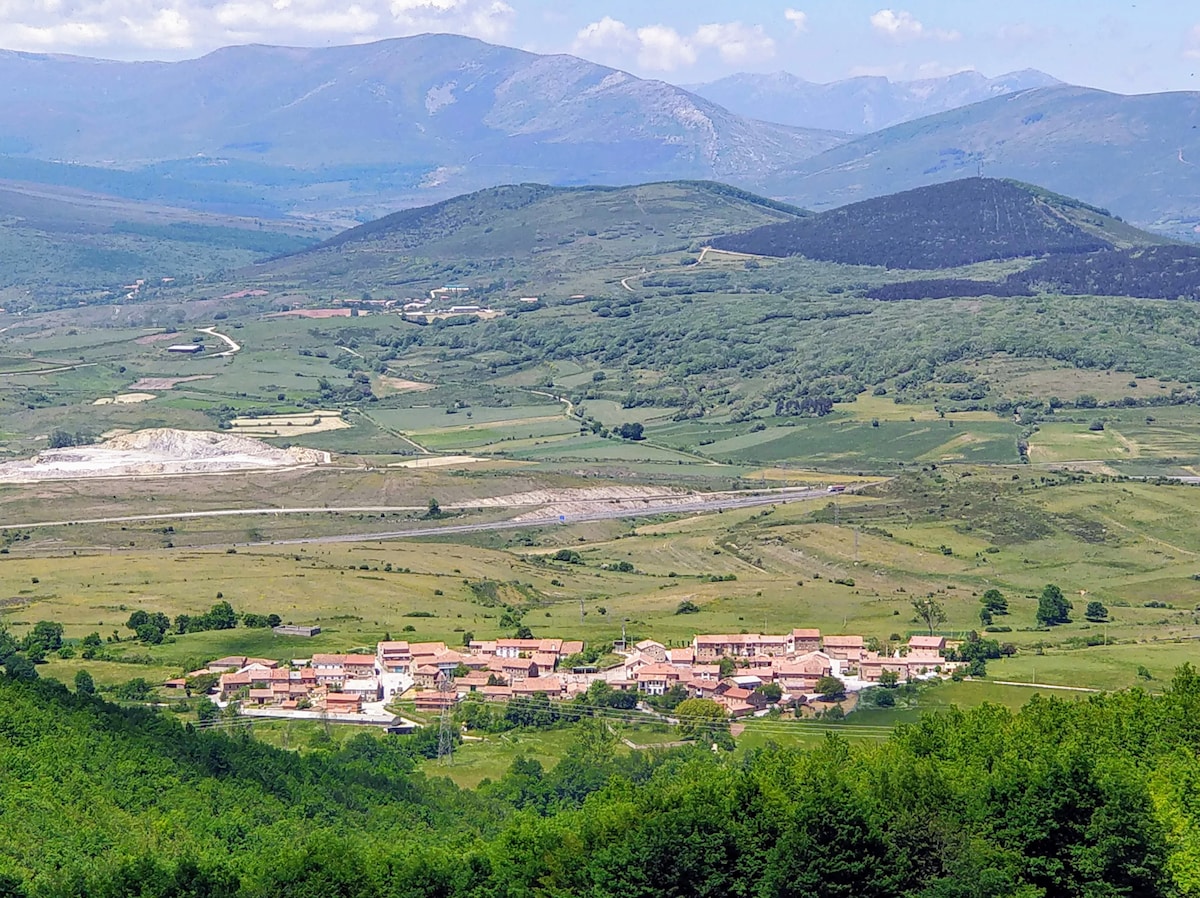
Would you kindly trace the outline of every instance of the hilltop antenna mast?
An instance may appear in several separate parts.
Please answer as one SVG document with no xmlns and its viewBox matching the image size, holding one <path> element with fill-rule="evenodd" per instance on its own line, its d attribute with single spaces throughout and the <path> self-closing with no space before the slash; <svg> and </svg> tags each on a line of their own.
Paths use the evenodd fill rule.
<svg viewBox="0 0 1200 898">
<path fill-rule="evenodd" d="M 437 683 L 437 690 L 441 699 L 441 712 L 439 722 L 439 734 L 437 760 L 441 763 L 451 763 L 454 745 L 453 736 L 453 726 L 451 708 L 453 703 L 450 698 L 455 692 L 454 682 L 451 674 L 444 672 L 439 676 Z"/>
</svg>

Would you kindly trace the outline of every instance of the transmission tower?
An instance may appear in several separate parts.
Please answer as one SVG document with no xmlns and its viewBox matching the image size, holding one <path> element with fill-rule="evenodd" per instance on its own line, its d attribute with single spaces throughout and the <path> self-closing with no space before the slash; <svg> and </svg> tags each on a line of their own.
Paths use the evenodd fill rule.
<svg viewBox="0 0 1200 898">
<path fill-rule="evenodd" d="M 454 745 L 452 712 L 453 702 L 452 697 L 456 692 L 453 677 L 450 673 L 444 672 L 439 677 L 437 683 L 437 690 L 441 699 L 441 711 L 439 723 L 438 759 L 439 763 L 451 763 Z"/>
</svg>

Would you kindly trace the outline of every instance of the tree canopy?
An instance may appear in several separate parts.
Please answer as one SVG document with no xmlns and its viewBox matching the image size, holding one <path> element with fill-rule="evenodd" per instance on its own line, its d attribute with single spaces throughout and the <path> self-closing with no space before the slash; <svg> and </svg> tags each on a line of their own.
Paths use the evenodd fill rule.
<svg viewBox="0 0 1200 898">
<path fill-rule="evenodd" d="M 1065 597 L 1060 588 L 1053 584 L 1049 584 L 1044 588 L 1040 597 L 1036 616 L 1039 624 L 1043 626 L 1054 626 L 1070 622 L 1069 613 L 1073 606 Z"/>
<path fill-rule="evenodd" d="M 146 708 L 123 708 L 45 680 L 0 680 L 0 894 L 41 898 L 143 896 L 270 898 L 293 896 L 494 898 L 530 894 L 549 896 L 876 896 L 880 898 L 1014 898 L 1020 896 L 1179 898 L 1200 894 L 1200 814 L 1193 785 L 1200 780 L 1200 676 L 1185 666 L 1161 695 L 1135 690 L 1077 699 L 1035 697 L 1020 712 L 992 705 L 927 715 L 876 743 L 856 746 L 833 734 L 809 750 L 768 745 L 729 755 L 698 746 L 626 754 L 600 719 L 581 718 L 565 758 L 553 768 L 521 755 L 501 778 L 469 791 L 418 771 L 418 761 L 436 747 L 436 728 L 405 738 L 363 734 L 296 755 L 248 737 L 192 728 Z M 699 723 L 708 709 L 684 700 L 675 711 Z"/>
</svg>

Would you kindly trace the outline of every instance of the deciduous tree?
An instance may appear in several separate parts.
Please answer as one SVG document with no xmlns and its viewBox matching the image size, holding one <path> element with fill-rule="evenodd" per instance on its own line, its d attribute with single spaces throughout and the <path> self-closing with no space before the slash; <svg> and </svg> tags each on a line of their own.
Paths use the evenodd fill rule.
<svg viewBox="0 0 1200 898">
<path fill-rule="evenodd" d="M 931 636 L 936 628 L 946 622 L 946 614 L 943 606 L 931 597 L 912 599 L 911 604 L 917 619 L 926 625 Z"/>
</svg>

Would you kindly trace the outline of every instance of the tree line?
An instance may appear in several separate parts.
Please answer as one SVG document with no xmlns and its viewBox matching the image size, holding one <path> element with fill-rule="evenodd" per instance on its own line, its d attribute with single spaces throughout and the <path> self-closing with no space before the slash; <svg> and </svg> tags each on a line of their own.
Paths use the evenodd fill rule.
<svg viewBox="0 0 1200 898">
<path fill-rule="evenodd" d="M 730 753 L 695 747 L 624 753 L 603 721 L 581 716 L 565 758 L 552 768 L 520 756 L 501 777 L 468 791 L 417 768 L 436 743 L 436 732 L 385 738 L 364 734 L 297 754 L 268 746 L 247 735 L 194 729 L 146 708 L 123 708 L 55 683 L 0 675 L 0 892 L 8 898 L 142 896 L 160 898 L 281 898 L 291 896 L 498 898 L 540 896 L 865 896 L 869 898 L 1159 898 L 1200 896 L 1200 812 L 1192 785 L 1200 780 L 1200 675 L 1184 666 L 1162 695 L 1135 690 L 1071 700 L 1037 697 L 1017 713 L 995 705 L 931 714 L 876 743 L 853 745 L 833 734 L 809 751 L 772 745 Z M 707 726 L 699 708 L 688 725 Z"/>
</svg>

